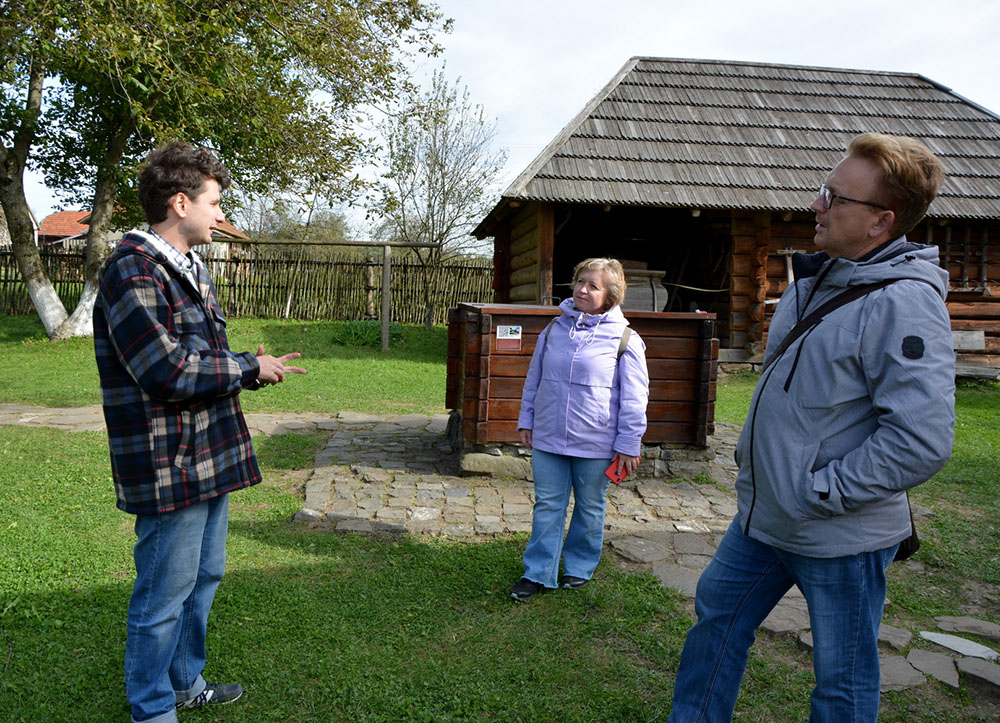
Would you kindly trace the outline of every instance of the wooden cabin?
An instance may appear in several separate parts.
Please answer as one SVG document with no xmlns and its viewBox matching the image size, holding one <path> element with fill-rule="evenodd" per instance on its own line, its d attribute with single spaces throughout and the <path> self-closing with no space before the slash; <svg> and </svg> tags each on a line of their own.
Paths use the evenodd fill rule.
<svg viewBox="0 0 1000 723">
<path fill-rule="evenodd" d="M 609 255 L 626 261 L 631 273 L 629 288 L 646 286 L 651 272 L 665 288 L 652 311 L 709 311 L 717 316 L 721 362 L 760 359 L 773 306 L 788 284 L 791 250 L 813 251 L 814 215 L 809 209 L 821 184 L 855 135 L 869 131 L 917 137 L 940 157 L 947 179 L 923 222 L 908 237 L 914 241 L 937 244 L 952 280 L 948 303 L 954 329 L 977 341 L 963 351 L 969 361 L 1000 366 L 1000 116 L 918 74 L 734 62 L 634 57 L 601 90 L 517 178 L 473 233 L 479 238 L 494 237 L 495 299 L 498 303 L 549 304 L 570 296 L 571 268 L 584 257 Z"/>
</svg>

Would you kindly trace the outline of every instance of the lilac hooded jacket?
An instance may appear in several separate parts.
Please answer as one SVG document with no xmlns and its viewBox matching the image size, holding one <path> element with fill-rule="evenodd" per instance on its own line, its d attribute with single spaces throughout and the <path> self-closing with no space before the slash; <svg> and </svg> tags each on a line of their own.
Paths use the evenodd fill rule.
<svg viewBox="0 0 1000 723">
<path fill-rule="evenodd" d="M 628 324 L 619 306 L 596 316 L 576 310 L 571 298 L 559 305 L 563 313 L 536 344 L 523 389 L 518 428 L 532 430 L 532 446 L 546 452 L 584 458 L 612 458 L 616 452 L 638 457 L 646 425 L 646 409 L 649 385 L 644 342 L 633 331 L 621 359 L 616 358 L 621 337 Z"/>
</svg>

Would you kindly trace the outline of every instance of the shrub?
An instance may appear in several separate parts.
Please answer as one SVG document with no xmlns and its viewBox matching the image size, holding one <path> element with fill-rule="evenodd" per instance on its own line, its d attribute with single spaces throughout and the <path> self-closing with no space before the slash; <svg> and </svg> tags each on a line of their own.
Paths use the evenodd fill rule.
<svg viewBox="0 0 1000 723">
<path fill-rule="evenodd" d="M 343 345 L 362 347 L 366 346 L 377 347 L 381 345 L 382 330 L 380 321 L 375 320 L 356 320 L 337 323 L 334 327 L 332 333 L 332 342 Z M 389 323 L 389 340 L 391 344 L 399 342 L 402 338 L 403 332 L 401 325 L 394 323 Z"/>
</svg>

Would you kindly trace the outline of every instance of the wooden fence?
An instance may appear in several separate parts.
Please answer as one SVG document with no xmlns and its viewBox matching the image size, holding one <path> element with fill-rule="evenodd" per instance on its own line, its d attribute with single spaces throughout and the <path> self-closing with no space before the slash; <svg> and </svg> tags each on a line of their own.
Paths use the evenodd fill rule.
<svg viewBox="0 0 1000 723">
<path fill-rule="evenodd" d="M 378 317 L 382 295 L 382 262 L 342 258 L 316 259 L 301 256 L 297 258 L 242 258 L 206 260 L 212 274 L 221 306 L 228 316 L 238 317 L 353 320 Z M 392 322 L 424 323 L 426 310 L 424 283 L 429 281 L 436 284 L 437 290 L 433 295 L 435 323 L 446 323 L 448 309 L 462 302 L 488 303 L 493 300 L 493 265 L 490 259 L 446 265 L 436 274 L 420 264 L 406 261 L 392 262 L 391 273 Z M 74 308 L 82 292 L 83 253 L 44 248 L 41 252 L 42 261 L 60 297 L 69 310 Z M 0 251 L 0 314 L 34 313 L 11 251 Z"/>
</svg>

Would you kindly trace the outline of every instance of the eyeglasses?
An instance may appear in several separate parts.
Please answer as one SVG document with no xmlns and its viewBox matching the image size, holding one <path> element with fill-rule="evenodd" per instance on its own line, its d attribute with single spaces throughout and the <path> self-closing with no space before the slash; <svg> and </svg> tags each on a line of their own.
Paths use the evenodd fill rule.
<svg viewBox="0 0 1000 723">
<path fill-rule="evenodd" d="M 831 208 L 835 199 L 840 199 L 841 201 L 862 204 L 882 210 L 889 210 L 884 206 L 873 202 L 856 199 L 836 194 L 831 191 L 825 184 L 821 184 L 818 195 L 822 199 L 824 210 L 827 211 Z"/>
</svg>

